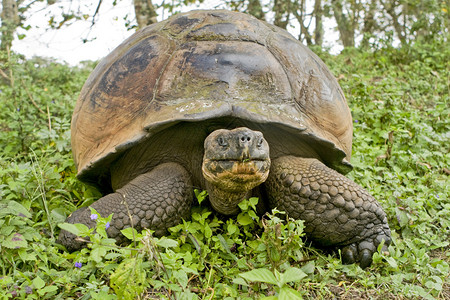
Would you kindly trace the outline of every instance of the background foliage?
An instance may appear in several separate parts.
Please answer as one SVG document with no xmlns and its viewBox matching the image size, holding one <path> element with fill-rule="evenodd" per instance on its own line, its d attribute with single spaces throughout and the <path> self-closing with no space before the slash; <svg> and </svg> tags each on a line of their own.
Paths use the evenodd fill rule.
<svg viewBox="0 0 450 300">
<path fill-rule="evenodd" d="M 124 233 L 134 241 L 127 247 L 116 247 L 102 229 L 109 220 L 99 217 L 97 234 L 78 227 L 80 233 L 91 237 L 91 247 L 70 254 L 55 243 L 60 224 L 75 207 L 86 206 L 101 195 L 77 181 L 70 150 L 70 117 L 77 95 L 94 64 L 86 63 L 79 67 L 71 67 L 40 59 L 26 60 L 13 53 L 1 52 L 8 65 L 10 81 L 0 86 L 0 265 L 0 298 L 61 299 L 132 299 L 136 298 L 199 299 L 253 299 L 266 296 L 276 299 L 372 297 L 376 299 L 399 298 L 449 299 L 450 295 L 449 270 L 450 187 L 448 178 L 450 158 L 449 139 L 450 49 L 445 41 L 437 39 L 431 43 L 421 43 L 397 49 L 384 45 L 373 51 L 349 49 L 336 57 L 316 49 L 338 79 L 346 95 L 354 117 L 353 179 L 365 187 L 383 204 L 393 231 L 393 242 L 388 253 L 375 253 L 373 265 L 365 271 L 355 265 L 342 265 L 338 253 L 312 247 L 302 237 L 303 224 L 276 212 L 261 218 L 254 213 L 255 199 L 241 203 L 241 215 L 228 219 L 219 218 L 202 201 L 206 195 L 198 194 L 200 204 L 193 209 L 191 219 L 172 229 L 170 236 L 159 239 L 153 238 L 149 232 L 137 233 L 129 229 Z"/>
</svg>

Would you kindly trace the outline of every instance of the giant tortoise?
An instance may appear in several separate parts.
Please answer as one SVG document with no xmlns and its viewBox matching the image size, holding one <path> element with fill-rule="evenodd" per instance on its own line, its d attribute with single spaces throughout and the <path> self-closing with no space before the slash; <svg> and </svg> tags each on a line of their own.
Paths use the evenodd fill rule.
<svg viewBox="0 0 450 300">
<path fill-rule="evenodd" d="M 194 188 L 207 190 L 212 208 L 220 214 L 231 215 L 238 213 L 238 202 L 255 194 L 270 208 L 276 207 L 294 218 L 304 220 L 308 237 L 322 246 L 342 248 L 342 256 L 345 263 L 359 262 L 362 267 L 370 265 L 377 246 L 384 240 L 386 246 L 390 241 L 390 231 L 383 208 L 367 191 L 342 175 L 351 170 L 352 126 L 351 114 L 342 91 L 333 75 L 319 58 L 284 30 L 242 13 L 213 10 L 183 13 L 142 29 L 130 37 L 99 63 L 86 82 L 76 105 L 72 121 L 72 149 L 80 180 L 95 185 L 108 194 L 91 205 L 102 215 L 114 214 L 108 233 L 110 237 L 121 239 L 120 230 L 130 226 L 129 212 L 135 229 L 151 228 L 159 236 L 164 235 L 168 228 L 189 217 Z M 89 208 L 77 209 L 66 221 L 72 223 L 82 223 L 93 226 Z M 59 241 L 72 251 L 83 245 L 71 234 L 62 230 Z"/>
</svg>

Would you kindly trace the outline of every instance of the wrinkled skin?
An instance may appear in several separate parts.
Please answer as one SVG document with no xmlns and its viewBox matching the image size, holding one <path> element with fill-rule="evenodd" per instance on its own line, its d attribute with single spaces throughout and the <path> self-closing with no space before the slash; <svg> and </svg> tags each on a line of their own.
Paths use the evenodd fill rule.
<svg viewBox="0 0 450 300">
<path fill-rule="evenodd" d="M 202 170 L 206 188 L 213 208 L 222 214 L 231 215 L 238 213 L 238 203 L 244 199 L 250 197 L 256 189 L 260 190 L 268 207 L 276 207 L 287 212 L 290 217 L 304 220 L 308 237 L 324 247 L 342 247 L 342 256 L 344 263 L 359 262 L 362 268 L 371 265 L 373 254 L 383 240 L 387 246 L 390 242 L 390 231 L 385 213 L 379 204 L 366 190 L 337 172 L 329 168 L 316 159 L 298 157 L 287 155 L 271 159 L 269 151 L 270 147 L 261 132 L 241 127 L 231 130 L 221 129 L 213 131 L 205 140 Z M 123 187 L 95 202 L 92 206 L 103 216 L 115 213 L 108 232 L 109 236 L 122 240 L 119 230 L 130 226 L 130 220 L 127 211 L 131 214 L 134 227 L 138 229 L 151 228 L 158 235 L 163 235 L 169 227 L 177 224 L 188 217 L 193 198 L 191 174 L 178 163 L 171 162 L 162 164 L 147 173 L 140 175 Z M 59 241 L 70 250 L 75 250 L 84 245 L 71 234 L 62 230 Z M 71 223 L 79 222 L 92 226 L 88 209 L 81 209 L 74 212 L 67 221 Z"/>
</svg>

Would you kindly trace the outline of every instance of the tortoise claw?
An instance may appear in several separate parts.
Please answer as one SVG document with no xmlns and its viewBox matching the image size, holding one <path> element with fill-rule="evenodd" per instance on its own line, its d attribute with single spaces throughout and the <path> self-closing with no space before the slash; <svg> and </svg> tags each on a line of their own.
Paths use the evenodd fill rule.
<svg viewBox="0 0 450 300">
<path fill-rule="evenodd" d="M 383 246 L 382 251 L 387 251 L 387 245 L 389 245 L 391 241 L 390 237 L 383 233 L 382 233 L 373 238 L 369 239 L 348 245 L 343 248 L 341 253 L 342 257 L 342 262 L 345 264 L 359 263 L 361 268 L 365 268 L 369 267 L 372 263 L 372 256 L 377 250 L 378 245 L 379 245 L 383 239 L 385 242 Z"/>
<path fill-rule="evenodd" d="M 342 262 L 345 264 L 351 264 L 356 262 L 357 249 L 356 248 L 354 245 L 350 245 L 343 248 L 341 253 L 342 257 Z"/>
<path fill-rule="evenodd" d="M 363 248 L 359 247 L 359 251 L 355 244 L 353 244 L 343 248 L 341 253 L 342 257 L 342 262 L 345 264 L 351 264 L 359 262 L 361 268 L 366 268 L 370 266 L 372 262 L 372 256 L 374 252 L 372 249 Z"/>
<path fill-rule="evenodd" d="M 364 249 L 361 251 L 360 258 L 360 266 L 363 270 L 364 269 L 368 267 L 372 264 L 372 259 L 373 251 L 372 251 L 368 249 Z"/>
</svg>

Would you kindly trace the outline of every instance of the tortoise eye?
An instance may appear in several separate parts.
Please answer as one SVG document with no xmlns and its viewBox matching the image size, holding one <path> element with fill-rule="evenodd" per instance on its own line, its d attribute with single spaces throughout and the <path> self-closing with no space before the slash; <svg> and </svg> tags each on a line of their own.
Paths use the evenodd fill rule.
<svg viewBox="0 0 450 300">
<path fill-rule="evenodd" d="M 262 138 L 260 138 L 257 143 L 257 147 L 261 147 L 263 145 L 264 139 Z"/>
<path fill-rule="evenodd" d="M 218 144 L 223 147 L 227 146 L 228 144 L 224 138 L 222 137 L 218 137 L 217 140 Z"/>
</svg>

